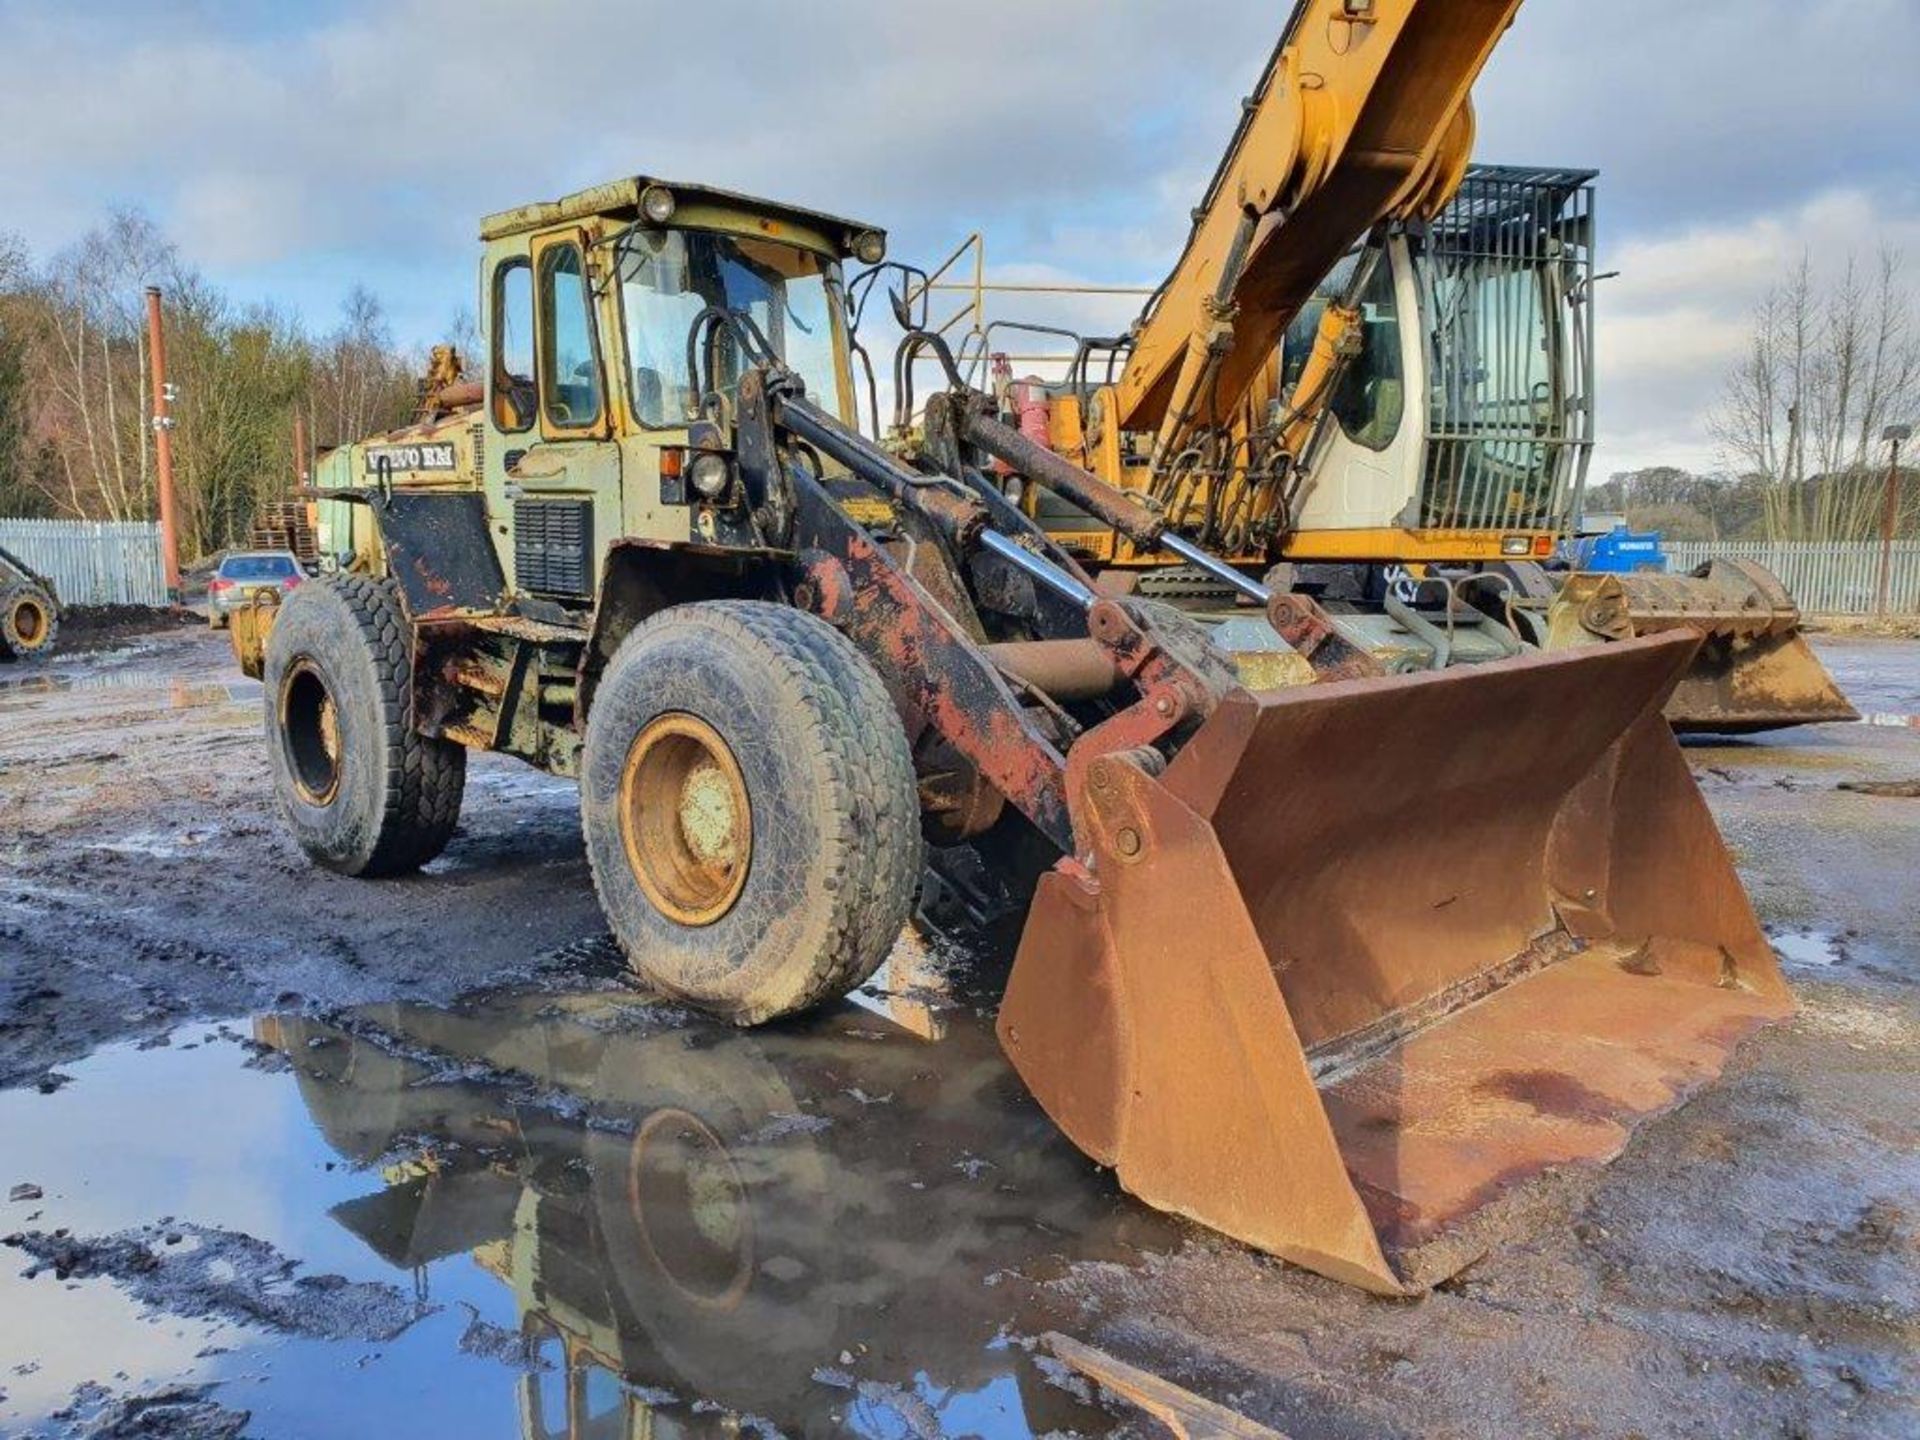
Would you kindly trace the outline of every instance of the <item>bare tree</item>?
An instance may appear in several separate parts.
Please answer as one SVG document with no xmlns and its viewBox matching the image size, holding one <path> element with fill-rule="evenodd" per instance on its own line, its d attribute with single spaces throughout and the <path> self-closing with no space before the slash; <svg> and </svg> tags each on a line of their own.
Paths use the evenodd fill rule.
<svg viewBox="0 0 1920 1440">
<path fill-rule="evenodd" d="M 171 379 L 179 386 L 174 437 L 177 487 L 187 544 L 204 553 L 243 536 L 260 501 L 283 498 L 293 481 L 291 438 L 297 413 L 310 417 L 312 437 L 328 445 L 359 439 L 409 421 L 417 404 L 414 363 L 395 349 L 378 299 L 363 287 L 349 293 L 338 326 L 317 342 L 288 316 L 266 306 L 243 310 L 181 261 L 164 235 L 139 211 L 119 211 L 42 267 L 36 267 L 23 246 L 0 234 L 0 512 L 98 519 L 150 519 L 155 508 L 144 288 L 156 282 L 165 288 Z"/>
<path fill-rule="evenodd" d="M 453 347 L 461 362 L 460 376 L 464 380 L 478 380 L 484 372 L 481 362 L 483 344 L 475 312 L 469 307 L 461 306 L 446 325 L 446 343 Z"/>
<path fill-rule="evenodd" d="M 350 442 L 405 422 L 415 404 L 414 367 L 396 353 L 379 299 L 363 286 L 356 286 L 343 301 L 341 325 L 322 343 L 316 367 L 313 401 L 317 440 L 325 447 Z"/>
<path fill-rule="evenodd" d="M 35 392 L 38 428 L 54 436 L 65 510 L 123 520 L 145 516 L 151 508 L 151 442 L 146 413 L 147 356 L 144 323 L 144 289 L 148 284 L 177 282 L 183 273 L 173 247 L 142 212 L 122 209 L 52 260 L 39 280 L 28 341 L 30 382 Z"/>
<path fill-rule="evenodd" d="M 1832 283 L 1820 283 L 1808 256 L 1760 303 L 1749 350 L 1731 376 L 1713 431 L 1741 470 L 1765 481 L 1765 520 L 1769 539 L 1858 541 L 1877 533 L 1885 477 L 1877 447 L 1885 426 L 1920 412 L 1920 332 L 1915 329 L 1913 290 L 1899 252 L 1884 249 L 1869 270 L 1850 260 Z"/>
</svg>

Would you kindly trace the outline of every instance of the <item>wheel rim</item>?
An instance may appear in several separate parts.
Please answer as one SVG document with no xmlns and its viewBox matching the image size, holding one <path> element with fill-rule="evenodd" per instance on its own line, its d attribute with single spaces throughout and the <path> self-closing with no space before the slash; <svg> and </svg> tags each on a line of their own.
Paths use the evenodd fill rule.
<svg viewBox="0 0 1920 1440">
<path fill-rule="evenodd" d="M 619 815 L 629 865 L 650 902 L 665 916 L 685 926 L 706 926 L 730 912 L 745 885 L 752 849 L 752 811 L 742 772 L 729 747 L 712 727 L 692 715 L 670 714 L 656 718 L 640 731 L 631 748 L 621 777 Z"/>
<path fill-rule="evenodd" d="M 311 664 L 301 660 L 287 674 L 280 695 L 281 724 L 294 785 L 303 800 L 317 807 L 329 806 L 339 789 L 341 746 L 337 706 L 323 678 Z"/>
<path fill-rule="evenodd" d="M 28 649 L 38 648 L 45 638 L 50 628 L 49 618 L 41 604 L 33 597 L 23 597 L 16 605 L 12 619 L 12 627 L 20 647 Z"/>
<path fill-rule="evenodd" d="M 637 1133 L 629 1157 L 626 1192 L 630 1216 L 651 1258 L 681 1296 L 702 1307 L 725 1311 L 734 1307 L 749 1288 L 756 1268 L 752 1210 L 747 1187 L 719 1135 L 685 1109 L 667 1108 L 648 1116 Z"/>
</svg>

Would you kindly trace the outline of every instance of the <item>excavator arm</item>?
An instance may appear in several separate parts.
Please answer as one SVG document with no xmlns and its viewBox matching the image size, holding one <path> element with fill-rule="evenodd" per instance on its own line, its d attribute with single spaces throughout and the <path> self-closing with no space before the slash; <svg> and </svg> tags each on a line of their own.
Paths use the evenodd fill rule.
<svg viewBox="0 0 1920 1440">
<path fill-rule="evenodd" d="M 1195 429 L 1226 425 L 1268 366 L 1281 335 L 1335 263 L 1380 222 L 1429 217 L 1446 204 L 1465 174 L 1475 133 L 1469 92 L 1522 0 L 1300 0 L 1199 209 L 1186 249 L 1136 329 L 1130 360 L 1109 401 L 1119 430 L 1156 433 L 1155 464 L 1176 453 Z"/>
</svg>

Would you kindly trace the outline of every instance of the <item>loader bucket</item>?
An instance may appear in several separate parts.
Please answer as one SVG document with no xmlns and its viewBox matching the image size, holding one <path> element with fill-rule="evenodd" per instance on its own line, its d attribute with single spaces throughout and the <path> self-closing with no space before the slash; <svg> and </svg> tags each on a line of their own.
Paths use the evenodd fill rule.
<svg viewBox="0 0 1920 1440">
<path fill-rule="evenodd" d="M 1802 635 L 1800 612 L 1781 582 L 1766 568 L 1750 561 L 1717 559 L 1684 576 L 1653 573 L 1570 576 L 1550 610 L 1548 648 L 1557 649 L 1689 628 L 1704 638 L 1697 658 L 1664 707 L 1670 723 L 1679 732 L 1741 733 L 1860 718 Z"/>
<path fill-rule="evenodd" d="M 264 673 L 265 644 L 279 612 L 280 596 L 278 591 L 265 590 L 257 593 L 248 605 L 232 613 L 229 619 L 229 640 L 236 662 L 244 674 L 255 680 L 261 679 Z"/>
<path fill-rule="evenodd" d="M 1547 1167 L 1611 1159 L 1636 1124 L 1715 1076 L 1744 1035 L 1791 1012 L 1793 1001 L 1661 710 L 1699 644 L 1690 631 L 1458 670 L 1228 697 L 1159 776 L 1132 754 L 1069 760 L 1069 794 L 1085 854 L 1043 877 L 998 1020 L 1002 1043 L 1031 1090 L 1065 1132 L 1139 1197 L 1314 1270 L 1384 1294 L 1423 1290 L 1472 1257 L 1440 1243 L 1474 1210 Z"/>
</svg>

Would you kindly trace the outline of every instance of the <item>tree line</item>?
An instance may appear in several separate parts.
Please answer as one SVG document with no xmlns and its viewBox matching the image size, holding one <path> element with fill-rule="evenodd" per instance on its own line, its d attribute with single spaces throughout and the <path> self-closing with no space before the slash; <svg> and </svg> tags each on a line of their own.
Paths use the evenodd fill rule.
<svg viewBox="0 0 1920 1440">
<path fill-rule="evenodd" d="M 168 380 L 175 385 L 173 448 L 183 554 L 192 559 L 243 541 L 256 506 L 285 496 L 296 483 L 295 416 L 304 417 L 311 444 L 324 448 L 404 423 L 416 408 L 419 361 L 394 345 L 377 298 L 359 287 L 346 296 L 336 325 L 317 335 L 274 306 L 238 304 L 187 263 L 151 220 L 136 209 L 116 212 L 72 245 L 39 262 L 18 240 L 0 234 L 0 517 L 150 520 L 157 510 L 145 289 L 156 284 L 164 290 Z"/>
<path fill-rule="evenodd" d="M 403 424 L 415 410 L 422 361 L 394 344 L 377 298 L 361 287 L 347 294 L 334 326 L 318 334 L 271 305 L 238 305 L 187 263 L 148 216 L 121 209 L 73 244 L 39 262 L 18 241 L 0 232 L 0 516 L 126 520 L 152 518 L 156 505 L 144 291 L 151 284 L 165 290 L 169 378 L 176 386 L 174 449 L 184 551 L 192 558 L 241 542 L 258 504 L 283 497 L 295 482 L 295 416 L 305 417 L 311 444 L 322 449 Z M 1727 460 L 1723 473 L 1705 476 L 1663 466 L 1614 477 L 1589 491 L 1587 512 L 1625 512 L 1631 523 L 1682 540 L 1869 540 L 1879 535 L 1888 458 L 1881 436 L 1889 424 L 1920 422 L 1920 328 L 1903 259 L 1885 251 L 1868 267 L 1850 261 L 1829 280 L 1804 259 L 1763 300 L 1710 427 Z M 1920 474 L 1909 472 L 1897 533 L 1920 537 Z M 465 316 L 454 321 L 455 343 L 471 354 L 474 323 Z"/>
</svg>

